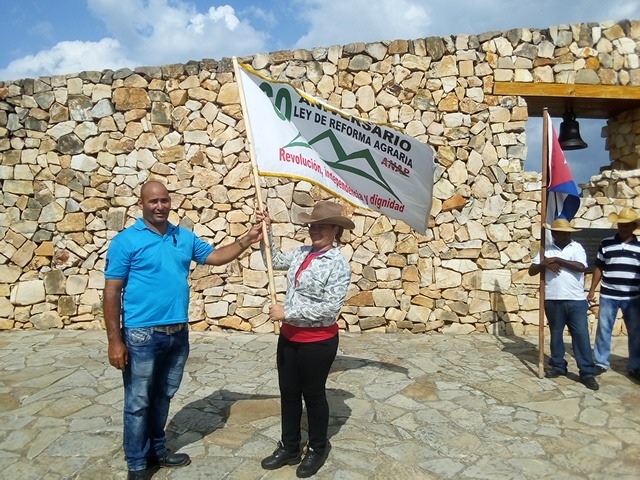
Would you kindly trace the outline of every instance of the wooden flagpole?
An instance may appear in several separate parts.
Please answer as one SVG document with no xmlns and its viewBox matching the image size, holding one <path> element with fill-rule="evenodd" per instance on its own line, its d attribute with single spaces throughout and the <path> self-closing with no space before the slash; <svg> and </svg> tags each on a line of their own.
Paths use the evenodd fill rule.
<svg viewBox="0 0 640 480">
<path fill-rule="evenodd" d="M 545 227 L 547 212 L 548 166 L 549 160 L 549 117 L 547 107 L 543 107 L 543 131 L 542 154 L 542 175 L 541 198 L 540 261 L 544 260 L 546 245 L 546 231 Z M 544 378 L 544 340 L 545 312 L 544 308 L 545 302 L 545 271 L 543 268 L 540 274 L 539 291 L 539 344 L 538 367 L 538 374 L 539 378 Z"/>
<path fill-rule="evenodd" d="M 246 100 L 244 94 L 244 90 L 237 60 L 234 55 L 233 62 L 235 75 L 238 86 L 239 96 L 241 104 L 249 148 L 258 207 L 260 211 L 265 212 L 262 198 L 255 152 L 251 124 L 247 113 Z M 263 238 L 269 283 L 270 301 L 271 305 L 277 304 L 273 271 L 271 246 L 266 225 L 263 222 Z M 280 327 L 279 322 L 273 322 L 273 326 L 274 334 L 279 335 L 280 331 Z"/>
</svg>

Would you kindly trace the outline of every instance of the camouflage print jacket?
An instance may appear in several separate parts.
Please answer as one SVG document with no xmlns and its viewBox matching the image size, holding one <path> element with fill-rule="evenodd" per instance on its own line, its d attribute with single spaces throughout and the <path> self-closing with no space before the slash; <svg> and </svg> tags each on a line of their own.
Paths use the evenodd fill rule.
<svg viewBox="0 0 640 480">
<path fill-rule="evenodd" d="M 346 297 L 351 278 L 351 268 L 339 249 L 335 247 L 314 259 L 304 271 L 299 275 L 297 285 L 295 281 L 295 275 L 307 255 L 311 250 L 311 246 L 303 246 L 285 253 L 278 251 L 271 237 L 272 261 L 274 270 L 287 270 L 287 288 L 284 305 L 285 318 L 284 322 L 298 327 L 325 327 L 334 324 Z"/>
</svg>

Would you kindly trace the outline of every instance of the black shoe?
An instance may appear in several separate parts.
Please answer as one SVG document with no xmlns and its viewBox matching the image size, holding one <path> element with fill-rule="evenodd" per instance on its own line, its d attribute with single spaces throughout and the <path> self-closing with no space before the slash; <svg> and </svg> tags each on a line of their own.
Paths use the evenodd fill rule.
<svg viewBox="0 0 640 480">
<path fill-rule="evenodd" d="M 595 375 L 597 376 L 602 374 L 606 372 L 607 370 L 607 369 L 599 365 L 596 365 L 595 368 Z"/>
<path fill-rule="evenodd" d="M 167 468 L 180 467 L 189 465 L 191 461 L 190 457 L 185 453 L 173 453 L 168 450 L 161 456 L 152 456 L 147 458 L 147 465 L 150 467 L 158 466 L 156 467 Z"/>
<path fill-rule="evenodd" d="M 586 377 L 580 378 L 580 382 L 588 388 L 588 389 L 596 391 L 599 390 L 599 385 L 595 379 L 594 377 L 588 376 L 590 377 Z"/>
<path fill-rule="evenodd" d="M 566 373 L 559 370 L 555 368 L 551 368 L 553 369 L 547 371 L 545 374 L 545 378 L 552 379 L 557 378 L 561 376 L 566 376 Z"/>
<path fill-rule="evenodd" d="M 315 475 L 325 462 L 328 456 L 330 446 L 327 441 L 327 446 L 322 454 L 316 452 L 310 448 L 308 448 L 304 458 L 296 470 L 296 474 L 298 478 L 306 478 Z"/>
<path fill-rule="evenodd" d="M 294 451 L 287 451 L 281 441 L 279 441 L 276 449 L 273 454 L 263 459 L 261 463 L 262 468 L 268 470 L 274 470 L 286 465 L 295 465 L 301 462 L 301 454 L 300 450 Z"/>
<path fill-rule="evenodd" d="M 128 474 L 127 479 L 130 480 L 150 480 L 150 473 L 146 470 L 142 470 L 138 471 L 128 471 Z"/>
<path fill-rule="evenodd" d="M 637 381 L 640 381 L 640 369 L 635 369 L 628 372 L 629 377 Z"/>
</svg>

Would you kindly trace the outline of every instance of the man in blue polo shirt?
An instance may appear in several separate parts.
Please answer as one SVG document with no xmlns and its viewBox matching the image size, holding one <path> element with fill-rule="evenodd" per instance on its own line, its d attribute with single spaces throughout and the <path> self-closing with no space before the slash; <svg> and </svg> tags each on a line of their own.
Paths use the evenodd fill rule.
<svg viewBox="0 0 640 480">
<path fill-rule="evenodd" d="M 187 279 L 191 262 L 212 265 L 222 265 L 235 259 L 248 247 L 262 238 L 261 220 L 257 222 L 242 238 L 215 250 L 189 230 L 171 224 L 168 219 L 172 203 L 167 189 L 161 182 L 149 181 L 142 186 L 138 205 L 142 211 L 142 219 L 113 237 L 107 255 L 103 308 L 108 338 L 108 356 L 110 364 L 123 371 L 124 393 L 124 428 L 123 443 L 130 480 L 150 478 L 147 466 L 176 467 L 188 465 L 190 461 L 188 454 L 172 453 L 166 449 L 164 430 L 168 416 L 170 401 L 179 387 L 189 351 L 188 330 L 189 287 Z"/>
<path fill-rule="evenodd" d="M 627 364 L 627 369 L 629 376 L 640 382 L 640 242 L 634 233 L 638 226 L 638 214 L 633 208 L 624 207 L 619 214 L 611 213 L 608 217 L 610 222 L 617 225 L 618 233 L 613 237 L 609 237 L 602 240 L 597 254 L 591 286 L 587 297 L 590 302 L 596 302 L 595 288 L 600 283 L 600 301 L 594 351 L 597 376 L 610 368 L 609 357 L 611 349 L 612 332 L 618 311 L 620 309 L 627 329 L 629 358 Z"/>
</svg>

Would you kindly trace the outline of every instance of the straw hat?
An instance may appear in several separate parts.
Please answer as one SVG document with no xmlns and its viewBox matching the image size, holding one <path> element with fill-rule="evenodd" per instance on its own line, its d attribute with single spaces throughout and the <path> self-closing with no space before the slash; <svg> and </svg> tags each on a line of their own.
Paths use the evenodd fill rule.
<svg viewBox="0 0 640 480">
<path fill-rule="evenodd" d="M 343 206 L 337 203 L 329 201 L 319 201 L 314 205 L 311 215 L 305 213 L 301 213 L 297 216 L 300 222 L 306 224 L 332 225 L 336 225 L 350 230 L 355 228 L 355 224 L 348 218 L 341 215 L 343 208 Z"/>
<path fill-rule="evenodd" d="M 619 214 L 616 214 L 615 212 L 608 214 L 608 219 L 612 224 L 621 223 L 626 223 L 637 222 L 638 218 L 637 212 L 633 209 L 629 207 L 626 207 L 621 210 Z"/>
<path fill-rule="evenodd" d="M 574 228 L 570 222 L 566 219 L 562 218 L 557 218 L 559 219 L 554 220 L 551 225 L 545 224 L 545 228 L 546 228 L 552 231 L 567 232 L 574 232 L 581 231 L 581 229 Z"/>
</svg>

